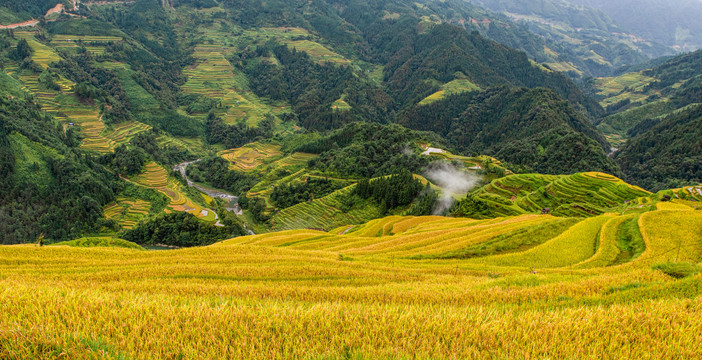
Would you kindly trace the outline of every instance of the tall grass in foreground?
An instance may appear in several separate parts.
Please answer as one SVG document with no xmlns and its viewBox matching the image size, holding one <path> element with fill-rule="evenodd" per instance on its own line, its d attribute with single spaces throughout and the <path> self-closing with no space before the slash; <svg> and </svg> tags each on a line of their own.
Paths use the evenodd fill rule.
<svg viewBox="0 0 702 360">
<path fill-rule="evenodd" d="M 647 267 L 593 271 L 552 269 L 533 274 L 514 268 L 488 268 L 455 260 L 415 260 L 380 258 L 340 258 L 337 253 L 254 246 L 219 245 L 209 247 L 160 252 L 147 252 L 127 249 L 18 246 L 0 247 L 0 358 L 209 359 L 343 359 L 503 359 L 700 358 L 702 335 L 702 276 L 678 280 Z"/>
</svg>

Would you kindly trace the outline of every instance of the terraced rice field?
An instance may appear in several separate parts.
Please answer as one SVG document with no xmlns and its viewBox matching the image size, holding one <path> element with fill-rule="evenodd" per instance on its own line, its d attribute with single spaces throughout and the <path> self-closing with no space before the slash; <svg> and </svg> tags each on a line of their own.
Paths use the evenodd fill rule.
<svg viewBox="0 0 702 360">
<path fill-rule="evenodd" d="M 32 60 L 39 64 L 41 66 L 46 69 L 51 63 L 56 62 L 61 60 L 61 58 L 52 48 L 37 41 L 34 36 L 36 32 L 30 31 L 16 31 L 14 33 L 17 38 L 21 39 L 25 39 L 28 43 L 33 52 L 32 56 Z"/>
<path fill-rule="evenodd" d="M 633 102 L 641 101 L 653 94 L 644 92 L 645 86 L 656 80 L 640 73 L 628 73 L 617 77 L 607 78 L 601 78 L 596 80 L 596 88 L 600 90 L 598 94 L 606 98 L 599 103 L 604 107 L 618 102 L 627 99 Z"/>
<path fill-rule="evenodd" d="M 213 222 L 217 221 L 216 214 L 212 209 L 204 208 L 185 195 L 180 189 L 181 185 L 175 180 L 168 177 L 168 172 L 162 167 L 154 162 L 146 164 L 144 173 L 131 180 L 136 183 L 143 186 L 155 189 L 168 197 L 170 201 L 167 211 L 187 212 L 196 216 L 206 221 Z"/>
<path fill-rule="evenodd" d="M 73 35 L 62 35 L 59 34 L 53 35 L 49 45 L 54 48 L 66 51 L 76 49 L 80 47 L 85 47 L 88 51 L 94 55 L 100 55 L 104 54 L 106 45 L 112 42 L 118 42 L 124 40 L 120 37 L 110 36 L 95 36 Z"/>
<path fill-rule="evenodd" d="M 305 52 L 310 55 L 312 60 L 322 64 L 325 63 L 332 63 L 342 65 L 351 65 L 350 61 L 337 53 L 329 49 L 323 45 L 317 42 L 309 40 L 283 40 L 282 42 L 290 48 Z"/>
<path fill-rule="evenodd" d="M 479 91 L 480 87 L 473 83 L 469 80 L 465 79 L 457 79 L 452 81 L 441 86 L 441 90 L 431 95 L 419 102 L 419 105 L 424 105 L 429 104 L 442 99 L 449 95 L 458 94 L 458 93 L 474 91 Z"/>
<path fill-rule="evenodd" d="M 123 229 L 131 229 L 142 219 L 148 216 L 151 207 L 151 203 L 147 201 L 122 198 L 117 198 L 116 202 L 105 207 L 104 210 L 105 218 L 115 220 Z"/>
<path fill-rule="evenodd" d="M 255 142 L 243 146 L 239 148 L 222 151 L 217 154 L 219 156 L 230 162 L 230 169 L 239 171 L 248 172 L 252 171 L 265 164 L 269 160 L 275 157 L 283 155 L 280 151 L 281 147 L 280 145 L 266 144 Z M 305 157 L 298 155 L 295 159 L 291 158 L 286 162 L 293 162 Z"/>
<path fill-rule="evenodd" d="M 151 126 L 133 121 L 117 124 L 107 128 L 101 119 L 96 105 L 84 104 L 79 102 L 72 90 L 74 83 L 62 77 L 56 83 L 62 88 L 57 91 L 44 89 L 39 84 L 39 74 L 24 74 L 19 76 L 25 88 L 35 94 L 43 109 L 52 114 L 67 128 L 72 126 L 78 129 L 83 139 L 81 146 L 85 149 L 103 153 L 112 152 L 116 146 L 126 143 L 134 136 L 140 132 L 150 130 Z M 34 38 L 34 32 L 17 32 L 18 37 L 26 39 L 34 51 L 32 56 L 33 60 L 45 68 L 51 63 L 61 59 L 53 48 L 40 43 Z M 83 37 L 92 41 L 111 41 L 120 38 L 106 37 Z M 53 41 L 66 41 L 72 35 L 56 35 Z"/>
<path fill-rule="evenodd" d="M 431 148 L 429 144 L 417 144 L 424 150 L 423 155 L 431 156 L 449 160 L 462 162 L 466 166 L 467 170 L 479 170 L 484 169 L 486 165 L 492 168 L 500 168 L 508 175 L 513 173 L 509 169 L 505 168 L 501 161 L 493 157 L 485 155 L 481 155 L 472 157 L 457 155 L 445 150 L 436 148 Z"/>
<path fill-rule="evenodd" d="M 677 279 L 653 266 L 665 262 L 686 262 L 693 267 L 702 262 L 702 212 L 676 200 L 639 214 L 608 213 L 586 218 L 564 218 L 533 214 L 487 219 L 393 216 L 356 226 L 344 225 L 331 231 L 297 230 L 235 238 L 206 247 L 166 251 L 146 251 L 128 248 L 71 246 L 123 246 L 108 238 L 40 248 L 32 245 L 0 246 L 0 302 L 3 306 L 0 330 L 0 358 L 108 358 L 387 359 L 568 359 L 634 358 L 639 359 L 682 359 L 702 357 L 702 317 L 702 274 Z M 639 256 L 628 256 L 625 243 L 632 230 L 644 246 Z M 168 185 L 168 179 L 152 166 L 142 182 L 154 186 Z"/>
<path fill-rule="evenodd" d="M 343 225 L 361 223 L 380 216 L 379 209 L 375 206 L 371 205 L 365 206 L 360 209 L 354 209 L 348 212 L 341 211 L 341 199 L 346 194 L 352 190 L 352 186 L 337 191 L 325 197 L 305 203 L 298 204 L 282 210 L 273 216 L 270 222 L 272 231 L 277 231 L 289 229 L 302 229 L 306 228 L 330 230 Z"/>
<path fill-rule="evenodd" d="M 272 163 L 273 166 L 278 167 L 294 167 L 305 166 L 309 160 L 319 157 L 315 154 L 304 153 L 300 152 L 296 152 Z"/>
<path fill-rule="evenodd" d="M 633 210 L 641 208 L 650 200 L 646 199 L 650 193 L 638 187 L 630 185 L 613 176 L 601 173 L 581 173 L 567 176 L 556 176 L 535 174 L 529 175 L 514 175 L 497 179 L 484 187 L 476 194 L 476 198 L 488 206 L 492 214 L 496 216 L 504 216 L 539 212 L 543 211 L 562 216 L 580 216 L 584 217 L 601 215 L 609 211 L 622 211 L 626 209 Z"/>
<path fill-rule="evenodd" d="M 248 82 L 245 75 L 235 70 L 226 58 L 233 53 L 234 49 L 224 45 L 226 42 L 224 34 L 211 34 L 210 39 L 214 40 L 214 44 L 203 44 L 196 46 L 193 56 L 197 59 L 197 65 L 184 70 L 184 74 L 188 77 L 188 81 L 183 85 L 183 90 L 188 93 L 204 95 L 221 101 L 222 106 L 227 109 L 225 113 L 220 114 L 227 123 L 233 124 L 244 119 L 248 125 L 253 126 L 265 118 L 267 114 L 276 115 L 286 111 L 285 107 L 267 105 L 248 89 Z"/>
<path fill-rule="evenodd" d="M 363 225 L 337 227 L 329 232 L 314 230 L 293 230 L 238 238 L 226 241 L 226 245 L 253 245 L 283 247 L 288 249 L 328 251 L 354 257 L 432 258 L 437 259 L 465 258 L 464 263 L 499 268 L 505 267 L 531 269 L 579 268 L 588 269 L 612 266 L 649 266 L 656 262 L 683 261 L 696 263 L 702 261 L 702 212 L 688 206 L 681 205 L 672 209 L 650 211 L 643 214 L 607 214 L 586 218 L 560 218 L 549 215 L 524 215 L 481 220 L 434 217 L 409 217 L 395 216 L 374 220 Z M 641 255 L 624 262 L 618 261 L 625 250 L 619 246 L 620 228 L 628 221 L 636 221 L 646 249 Z M 472 248 L 493 249 L 485 254 L 465 252 Z M 301 207 L 315 217 L 310 207 Z"/>
<path fill-rule="evenodd" d="M 341 98 L 332 103 L 331 107 L 333 110 L 342 111 L 347 111 L 352 109 L 352 107 L 342 98 Z"/>
</svg>

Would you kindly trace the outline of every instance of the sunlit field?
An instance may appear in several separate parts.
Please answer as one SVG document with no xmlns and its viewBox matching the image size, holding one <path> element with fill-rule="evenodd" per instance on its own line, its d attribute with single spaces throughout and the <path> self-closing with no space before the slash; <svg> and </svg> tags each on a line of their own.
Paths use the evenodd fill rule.
<svg viewBox="0 0 702 360">
<path fill-rule="evenodd" d="M 605 214 L 588 218 L 559 218 L 548 215 L 526 215 L 485 220 L 395 216 L 356 226 L 341 227 L 330 232 L 299 230 L 235 238 L 207 247 L 165 251 L 146 251 L 121 247 L 129 245 L 109 239 L 84 240 L 57 246 L 20 245 L 0 248 L 0 306 L 0 358 L 81 358 L 136 359 L 144 358 L 359 359 L 506 359 L 697 358 L 701 356 L 702 326 L 702 276 L 696 274 L 702 255 L 702 213 L 682 203 L 670 203 L 643 214 Z M 627 258 L 617 243 L 626 237 L 622 229 L 633 220 L 646 249 Z M 667 267 L 687 267 L 682 274 L 658 267 L 665 262 Z"/>
</svg>

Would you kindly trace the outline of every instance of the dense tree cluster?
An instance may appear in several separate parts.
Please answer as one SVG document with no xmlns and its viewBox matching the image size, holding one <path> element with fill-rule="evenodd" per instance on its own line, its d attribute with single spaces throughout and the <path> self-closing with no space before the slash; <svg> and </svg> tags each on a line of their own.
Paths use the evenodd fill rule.
<svg viewBox="0 0 702 360">
<path fill-rule="evenodd" d="M 345 186 L 345 182 L 334 181 L 324 178 L 319 178 L 311 177 L 300 183 L 283 184 L 274 188 L 270 196 L 271 199 L 275 204 L 278 209 L 283 209 L 304 202 L 323 197 Z"/>
<path fill-rule="evenodd" d="M 228 148 L 236 148 L 251 142 L 266 138 L 273 137 L 274 119 L 270 116 L 263 120 L 255 127 L 251 127 L 242 121 L 232 125 L 225 124 L 223 120 L 215 115 L 214 112 L 210 112 L 205 123 L 205 137 L 208 142 L 212 144 L 223 144 Z"/>
<path fill-rule="evenodd" d="M 628 180 L 640 185 L 648 190 L 652 191 L 678 187 L 685 185 L 697 185 L 702 183 L 702 107 L 699 106 L 671 116 L 659 122 L 628 141 L 616 155 Z"/>
<path fill-rule="evenodd" d="M 444 143 L 436 134 L 411 130 L 397 125 L 388 125 L 361 123 L 352 123 L 319 139 L 300 146 L 295 150 L 304 152 L 321 153 L 320 158 L 312 159 L 308 164 L 310 168 L 344 176 L 370 178 L 397 173 L 403 169 L 416 172 L 425 166 L 431 160 L 427 157 L 419 155 L 418 142 L 430 143 L 436 146 L 440 146 Z"/>
<path fill-rule="evenodd" d="M 181 247 L 204 246 L 229 238 L 244 235 L 245 233 L 242 227 L 236 223 L 220 227 L 200 221 L 194 215 L 183 212 L 166 214 L 152 219 L 146 222 L 138 224 L 135 228 L 126 231 L 121 234 L 121 238 L 143 245 L 155 245 L 157 244 Z"/>
<path fill-rule="evenodd" d="M 119 122 L 131 119 L 130 105 L 124 88 L 118 78 L 112 71 L 93 66 L 93 60 L 88 52 L 59 61 L 55 66 L 57 70 L 69 79 L 76 83 L 74 90 L 75 93 L 81 100 L 90 102 L 97 101 L 104 106 L 103 119 L 106 122 Z"/>
<path fill-rule="evenodd" d="M 187 175 L 192 181 L 199 182 L 211 185 L 237 195 L 246 193 L 257 181 L 256 176 L 229 169 L 229 163 L 225 160 L 219 157 L 210 157 L 187 167 Z"/>
<path fill-rule="evenodd" d="M 52 117 L 48 116 L 5 75 L 0 76 L 0 189 L 0 243 L 6 244 L 33 242 L 42 232 L 49 241 L 60 241 L 78 237 L 85 233 L 98 231 L 104 227 L 115 226 L 103 219 L 102 207 L 112 201 L 123 186 L 118 177 L 97 163 L 94 158 L 80 153 L 70 146 L 76 145 L 70 132 L 64 132 Z"/>
<path fill-rule="evenodd" d="M 358 196 L 363 199 L 370 199 L 381 205 L 383 209 L 391 209 L 411 204 L 419 195 L 425 187 L 411 172 L 404 170 L 398 174 L 370 180 L 368 179 L 361 180 L 354 189 L 353 194 Z"/>
<path fill-rule="evenodd" d="M 262 96 L 277 100 L 286 100 L 292 105 L 303 126 L 310 129 L 325 130 L 334 129 L 352 121 L 387 121 L 389 98 L 383 90 L 371 84 L 369 80 L 355 74 L 349 66 L 341 66 L 330 64 L 317 64 L 311 60 L 309 54 L 281 45 L 268 44 L 257 48 L 255 53 L 249 55 L 255 60 L 245 67 L 253 91 Z M 332 109 L 332 104 L 343 97 L 350 106 L 351 110 L 339 111 Z M 279 61 L 280 65 L 274 65 L 260 58 L 272 55 Z"/>
</svg>

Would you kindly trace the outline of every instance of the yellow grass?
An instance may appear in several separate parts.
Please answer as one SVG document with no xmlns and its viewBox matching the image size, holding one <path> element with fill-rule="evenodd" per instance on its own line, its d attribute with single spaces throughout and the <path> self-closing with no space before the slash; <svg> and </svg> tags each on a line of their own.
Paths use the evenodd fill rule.
<svg viewBox="0 0 702 360">
<path fill-rule="evenodd" d="M 218 153 L 219 156 L 230 162 L 230 169 L 247 172 L 252 171 L 263 164 L 268 159 L 282 155 L 280 151 L 280 145 L 275 145 L 256 143 L 253 143 L 242 146 L 244 147 L 223 151 Z"/>
<path fill-rule="evenodd" d="M 187 196 L 180 190 L 181 184 L 177 183 L 174 179 L 170 179 L 166 170 L 155 162 L 151 162 L 145 165 L 145 172 L 133 179 L 134 182 L 143 186 L 155 189 L 168 197 L 169 200 L 168 209 L 179 212 L 187 212 L 204 220 L 214 222 L 215 220 L 215 212 L 211 209 L 205 208 L 199 205 Z"/>
<path fill-rule="evenodd" d="M 649 268 L 614 274 L 575 271 L 567 274 L 554 271 L 534 275 L 522 270 L 492 275 L 479 268 L 470 268 L 458 261 L 420 262 L 395 259 L 364 261 L 342 259 L 335 253 L 220 244 L 216 246 L 171 251 L 149 252 L 125 249 L 18 246 L 0 247 L 0 330 L 0 358 L 168 358 L 325 359 L 364 358 L 403 359 L 622 358 L 651 359 L 701 357 L 702 301 L 697 297 L 677 297 L 681 283 Z M 681 284 L 699 287 L 699 277 Z M 644 284 L 638 289 L 624 291 L 630 284 Z"/>
</svg>

